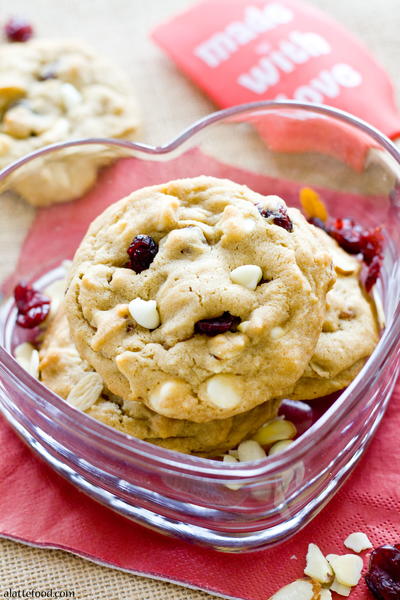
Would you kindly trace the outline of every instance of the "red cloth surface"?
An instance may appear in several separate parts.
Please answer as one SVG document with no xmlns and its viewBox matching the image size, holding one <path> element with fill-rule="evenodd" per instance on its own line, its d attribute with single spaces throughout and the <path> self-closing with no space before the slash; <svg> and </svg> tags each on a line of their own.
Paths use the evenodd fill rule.
<svg viewBox="0 0 400 600">
<path fill-rule="evenodd" d="M 3 450 L 0 454 L 0 535 L 34 545 L 56 547 L 114 567 L 203 589 L 212 593 L 245 600 L 265 600 L 279 588 L 302 575 L 308 542 L 317 543 L 325 553 L 346 553 L 342 540 L 353 531 L 365 531 L 375 546 L 400 541 L 400 454 L 398 450 L 398 433 L 400 429 L 400 385 L 398 385 L 385 418 L 361 463 L 341 490 L 323 511 L 302 531 L 288 541 L 272 549 L 245 555 L 225 555 L 166 537 L 135 524 L 103 507 L 65 481 L 30 451 L 0 417 L 0 444 Z M 38 262 L 49 260 L 49 248 L 53 258 L 70 256 L 91 219 L 110 203 L 135 188 L 185 175 L 192 176 L 205 172 L 210 175 L 227 176 L 239 182 L 245 182 L 258 191 L 281 194 L 292 205 L 298 194 L 299 184 L 257 175 L 216 162 L 194 150 L 166 164 L 125 159 L 103 171 L 95 188 L 77 202 L 56 206 L 40 211 L 24 245 L 18 276 L 29 273 Z M 354 207 L 353 196 L 332 191 L 323 191 L 335 201 Z M 370 597 L 363 580 L 350 596 L 354 600 L 366 600 Z M 35 515 L 32 519 L 32 498 L 35 503 Z"/>
</svg>

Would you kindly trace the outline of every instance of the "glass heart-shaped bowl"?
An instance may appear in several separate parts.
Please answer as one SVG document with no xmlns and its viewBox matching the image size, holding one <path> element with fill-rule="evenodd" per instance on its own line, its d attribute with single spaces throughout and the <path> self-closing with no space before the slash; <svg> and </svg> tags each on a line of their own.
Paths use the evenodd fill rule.
<svg viewBox="0 0 400 600">
<path fill-rule="evenodd" d="M 234 552 L 260 549 L 283 541 L 301 529 L 327 504 L 361 458 L 387 407 L 399 371 L 400 215 L 400 155 L 395 146 L 379 132 L 351 115 L 321 106 L 288 102 L 263 102 L 219 111 L 197 122 L 167 144 L 155 147 L 121 140 L 91 139 L 61 143 L 39 150 L 15 162 L 0 173 L 1 219 L 2 274 L 4 301 L 2 305 L 0 335 L 0 407 L 5 418 L 30 447 L 66 479 L 98 501 L 130 519 L 156 530 L 220 550 Z M 387 319 L 377 347 L 353 383 L 326 406 L 318 420 L 284 452 L 255 462 L 231 464 L 177 453 L 125 435 L 97 421 L 66 403 L 23 369 L 13 358 L 14 347 L 34 335 L 16 326 L 16 308 L 11 296 L 15 283 L 23 278 L 41 289 L 63 276 L 63 260 L 70 259 L 91 220 L 107 206 L 140 186 L 201 174 L 227 177 L 265 194 L 279 194 L 291 205 L 297 205 L 299 190 L 306 185 L 319 191 L 332 217 L 351 217 L 365 226 L 381 226 L 385 238 L 383 269 L 373 292 Z M 36 211 L 23 201 L 24 195 L 37 204 L 65 201 Z M 24 233 L 34 223 L 23 244 Z"/>
</svg>

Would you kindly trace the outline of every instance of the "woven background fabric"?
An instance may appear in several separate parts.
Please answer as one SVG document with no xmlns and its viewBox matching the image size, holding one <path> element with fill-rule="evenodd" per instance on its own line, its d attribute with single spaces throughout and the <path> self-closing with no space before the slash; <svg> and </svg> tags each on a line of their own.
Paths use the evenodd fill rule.
<svg viewBox="0 0 400 600">
<path fill-rule="evenodd" d="M 2 539 L 0 549 L 0 598 L 7 589 L 20 590 L 27 590 L 34 589 L 41 590 L 74 591 L 76 600 L 92 600 L 96 599 L 115 600 L 127 599 L 132 600 L 189 600 L 205 600 L 213 598 L 204 592 L 186 589 L 167 582 L 157 581 L 104 567 L 85 560 L 81 558 L 59 550 L 43 550 Z"/>
<path fill-rule="evenodd" d="M 140 0 L 58 0 L 13 0 L 11 7 L 9 1 L 0 0 L 0 20 L 11 14 L 20 14 L 34 22 L 39 37 L 72 37 L 83 39 L 127 69 L 136 85 L 138 99 L 142 108 L 143 126 L 139 136 L 141 140 L 151 143 L 165 142 L 194 120 L 214 109 L 212 103 L 187 80 L 148 38 L 148 32 L 157 24 L 190 4 L 189 0 L 155 0 L 145 3 Z M 32 548 L 6 540 L 0 540 L 0 597 L 9 589 L 42 589 L 74 590 L 76 599 L 117 600 L 200 600 L 212 597 L 204 593 L 102 567 L 61 551 Z M 398 0 L 348 0 L 344 3 L 333 0 L 308 0 L 317 6 L 329 12 L 360 37 L 389 72 L 399 94 L 398 71 L 399 57 L 398 33 L 399 11 Z M 33 218 L 33 210 L 21 204 L 17 206 L 8 206 L 0 225 L 0 250 L 3 264 L 11 269 L 16 257 L 14 240 L 21 240 Z"/>
</svg>

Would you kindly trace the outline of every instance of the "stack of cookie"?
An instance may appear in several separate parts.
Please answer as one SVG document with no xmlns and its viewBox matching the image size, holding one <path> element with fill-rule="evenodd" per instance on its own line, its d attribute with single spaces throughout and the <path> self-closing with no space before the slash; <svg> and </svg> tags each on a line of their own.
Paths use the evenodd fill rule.
<svg viewBox="0 0 400 600">
<path fill-rule="evenodd" d="M 91 416 L 130 435 L 177 451 L 214 457 L 252 437 L 264 423 L 276 417 L 282 398 L 312 399 L 345 387 L 357 374 L 377 343 L 378 333 L 374 311 L 359 282 L 360 262 L 347 254 L 322 231 L 309 224 L 297 209 L 289 208 L 278 196 L 263 196 L 233 182 L 204 176 L 141 189 L 111 206 L 93 222 L 76 253 L 68 277 L 66 298 L 48 326 L 40 353 L 40 377 L 45 385 Z"/>
</svg>

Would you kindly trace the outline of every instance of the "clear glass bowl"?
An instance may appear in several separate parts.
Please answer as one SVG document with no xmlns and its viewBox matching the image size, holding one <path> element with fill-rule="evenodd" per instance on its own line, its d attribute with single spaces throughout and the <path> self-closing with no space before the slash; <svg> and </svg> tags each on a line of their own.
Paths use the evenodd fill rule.
<svg viewBox="0 0 400 600">
<path fill-rule="evenodd" d="M 70 230 L 76 228 L 76 244 L 94 215 L 125 190 L 174 178 L 204 174 L 229 177 L 267 194 L 289 191 L 288 204 L 296 202 L 298 188 L 305 185 L 324 189 L 323 197 L 332 216 L 351 216 L 365 225 L 382 225 L 385 237 L 385 255 L 382 275 L 375 289 L 384 307 L 386 322 L 379 344 L 360 374 L 310 429 L 283 453 L 257 462 L 230 464 L 176 453 L 130 437 L 108 427 L 71 407 L 33 378 L 12 358 L 13 347 L 27 337 L 15 324 L 16 310 L 13 300 L 3 302 L 0 335 L 0 407 L 7 420 L 33 450 L 73 484 L 113 510 L 153 529 L 219 550 L 234 552 L 256 550 L 281 542 L 301 529 L 326 505 L 361 458 L 384 413 L 399 371 L 400 189 L 398 185 L 400 154 L 391 142 L 370 126 L 345 113 L 324 107 L 288 102 L 264 102 L 221 111 L 197 122 L 167 144 L 158 147 L 113 140 L 81 140 L 52 146 L 19 160 L 0 174 L 2 202 L 1 239 L 17 257 L 18 243 L 9 240 L 15 213 L 10 206 L 25 208 L 17 194 L 53 175 L 57 177 L 61 166 L 72 159 L 69 178 L 79 177 L 79 157 L 95 159 L 101 167 L 95 188 L 84 199 L 71 203 L 67 219 L 58 207 L 41 208 L 36 219 L 61 214 L 65 219 L 57 224 L 59 234 L 43 238 L 33 269 L 32 256 L 23 256 L 12 274 L 10 264 L 3 265 L 3 288 L 10 293 L 15 282 L 24 277 L 42 289 L 62 275 L 61 260 L 71 257 Z"/>
</svg>

